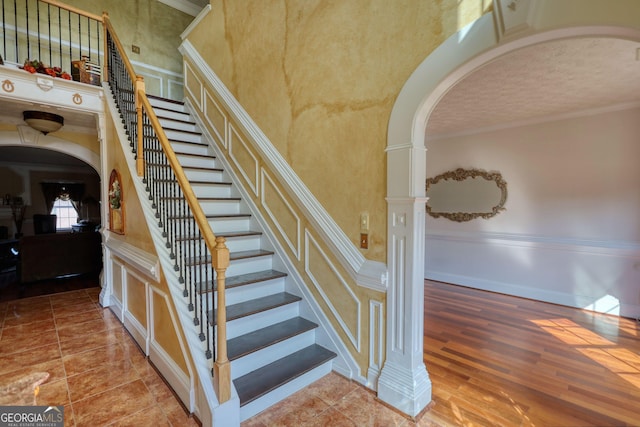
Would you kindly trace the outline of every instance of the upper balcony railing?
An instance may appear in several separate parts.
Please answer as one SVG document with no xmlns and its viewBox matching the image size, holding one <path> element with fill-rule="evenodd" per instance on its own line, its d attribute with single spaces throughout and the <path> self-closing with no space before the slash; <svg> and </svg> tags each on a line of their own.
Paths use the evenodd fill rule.
<svg viewBox="0 0 640 427">
<path fill-rule="evenodd" d="M 22 65 L 27 61 L 40 61 L 50 67 L 59 67 L 64 71 L 72 73 L 72 61 L 86 60 L 100 67 L 104 56 L 104 33 L 102 16 L 96 15 L 77 9 L 54 0 L 1 0 L 2 30 L 0 37 L 0 46 L 4 62 L 8 64 Z"/>
</svg>

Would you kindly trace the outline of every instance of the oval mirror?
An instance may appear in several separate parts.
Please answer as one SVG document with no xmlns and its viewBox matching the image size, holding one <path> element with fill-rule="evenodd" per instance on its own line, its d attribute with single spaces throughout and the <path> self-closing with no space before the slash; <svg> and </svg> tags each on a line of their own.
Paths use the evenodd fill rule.
<svg viewBox="0 0 640 427">
<path fill-rule="evenodd" d="M 426 179 L 426 195 L 429 199 L 426 205 L 426 210 L 429 215 L 435 218 L 443 217 L 458 222 L 463 222 L 478 218 L 489 219 L 505 209 L 504 205 L 506 201 L 507 193 L 506 183 L 499 172 L 489 172 L 477 169 L 465 169 L 459 168 L 453 171 L 449 171 L 432 178 Z"/>
</svg>

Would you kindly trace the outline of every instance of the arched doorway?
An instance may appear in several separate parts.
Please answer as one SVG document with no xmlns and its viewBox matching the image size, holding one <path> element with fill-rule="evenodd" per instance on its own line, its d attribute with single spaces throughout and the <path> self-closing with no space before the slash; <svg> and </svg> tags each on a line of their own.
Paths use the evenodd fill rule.
<svg viewBox="0 0 640 427">
<path fill-rule="evenodd" d="M 386 362 L 381 374 L 378 389 L 380 399 L 414 416 L 431 400 L 431 384 L 422 361 L 422 322 L 423 300 L 425 215 L 424 217 L 426 166 L 425 132 L 430 115 L 445 93 L 461 79 L 483 65 L 507 53 L 541 42 L 572 37 L 598 36 L 640 40 L 640 24 L 631 17 L 640 13 L 640 5 L 631 1 L 618 3 L 615 9 L 605 2 L 582 2 L 522 1 L 495 1 L 493 13 L 483 17 L 450 38 L 438 48 L 416 69 L 403 88 L 396 101 L 389 124 L 387 152 L 388 250 L 389 286 L 387 300 L 387 321 Z"/>
</svg>

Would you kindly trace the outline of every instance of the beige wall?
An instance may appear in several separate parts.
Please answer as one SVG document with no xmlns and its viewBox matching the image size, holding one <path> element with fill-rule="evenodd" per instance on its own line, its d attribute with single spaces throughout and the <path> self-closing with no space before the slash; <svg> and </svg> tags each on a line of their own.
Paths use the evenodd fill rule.
<svg viewBox="0 0 640 427">
<path fill-rule="evenodd" d="M 187 362 L 183 355 L 179 337 L 183 336 L 179 326 L 173 323 L 171 313 L 176 311 L 171 298 L 160 298 L 157 293 L 170 294 L 164 275 L 161 274 L 159 281 L 149 278 L 143 278 L 136 271 L 135 266 L 130 266 L 122 259 L 115 259 L 113 277 L 114 295 L 122 303 L 124 294 L 127 296 L 125 310 L 138 320 L 173 360 L 186 374 L 188 373 Z M 107 127 L 106 131 L 107 156 L 105 177 L 107 181 L 112 169 L 116 169 L 120 174 L 123 198 L 124 220 L 124 234 L 120 235 L 111 233 L 109 238 L 121 240 L 146 252 L 155 255 L 156 253 L 147 223 L 144 216 L 140 202 L 133 186 L 133 177 L 130 175 L 125 156 L 133 156 L 130 152 L 124 153 L 118 140 L 111 116 L 107 113 Z M 117 266 L 121 264 L 127 273 L 124 282 L 121 281 L 121 268 Z M 147 320 L 148 314 L 154 319 L 151 325 Z M 178 317 L 174 314 L 173 319 Z"/>
<path fill-rule="evenodd" d="M 385 153 L 388 118 L 398 93 L 411 73 L 429 53 L 460 28 L 489 10 L 490 1 L 358 0 L 343 1 L 309 0 L 288 1 L 280 0 L 212 0 L 212 11 L 189 36 L 190 41 L 231 91 L 355 245 L 359 243 L 359 218 L 361 211 L 370 213 L 369 249 L 362 252 L 370 260 L 386 262 L 386 180 Z"/>
<path fill-rule="evenodd" d="M 101 15 L 103 11 L 107 11 L 117 34 L 131 60 L 142 62 L 166 69 L 178 73 L 182 73 L 181 57 L 177 49 L 181 41 L 180 35 L 193 19 L 191 16 L 163 4 L 155 0 L 106 0 L 98 2 L 89 0 L 66 0 L 65 3 L 95 14 Z M 140 54 L 134 54 L 131 50 L 132 45 L 140 46 Z"/>
</svg>

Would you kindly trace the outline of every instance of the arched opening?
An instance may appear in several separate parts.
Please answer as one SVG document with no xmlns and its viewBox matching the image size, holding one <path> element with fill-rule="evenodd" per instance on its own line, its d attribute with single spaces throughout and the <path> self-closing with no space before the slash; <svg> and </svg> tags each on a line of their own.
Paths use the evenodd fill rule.
<svg viewBox="0 0 640 427">
<path fill-rule="evenodd" d="M 503 1 L 496 3 L 492 14 L 486 15 L 450 38 L 433 52 L 414 72 L 400 92 L 390 118 L 387 150 L 388 252 L 389 285 L 387 297 L 387 359 L 379 380 L 379 398 L 407 413 L 416 414 L 431 400 L 431 384 L 422 360 L 423 325 L 421 321 L 424 297 L 425 222 L 424 207 L 426 201 L 424 188 L 427 172 L 425 132 L 430 115 L 444 96 L 456 83 L 475 70 L 507 53 L 542 42 L 573 37 L 614 37 L 630 40 L 640 40 L 640 28 L 637 22 L 629 18 L 633 13 L 629 9 L 638 10 L 636 5 L 625 1 L 625 7 L 610 8 L 603 2 L 591 4 L 587 7 L 579 2 L 520 2 L 502 10 Z M 568 12 L 573 10 L 580 10 L 580 16 Z"/>
</svg>

